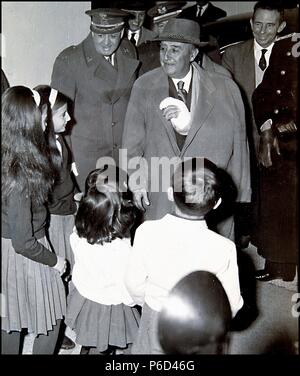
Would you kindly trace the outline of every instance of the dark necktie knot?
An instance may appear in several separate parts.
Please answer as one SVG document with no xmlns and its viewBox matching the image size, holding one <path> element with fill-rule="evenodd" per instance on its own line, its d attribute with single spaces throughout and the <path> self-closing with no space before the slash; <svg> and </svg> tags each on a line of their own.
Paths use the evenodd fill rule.
<svg viewBox="0 0 300 376">
<path fill-rule="evenodd" d="M 187 91 L 183 88 L 184 86 L 184 82 L 182 81 L 180 81 L 177 83 L 178 91 L 177 91 L 179 99 L 183 101 L 186 105 L 187 101 Z"/>
<path fill-rule="evenodd" d="M 259 66 L 262 71 L 264 71 L 266 69 L 267 63 L 265 57 L 265 55 L 267 51 L 267 49 L 262 49 L 261 52 L 261 57 L 259 61 Z"/>
</svg>

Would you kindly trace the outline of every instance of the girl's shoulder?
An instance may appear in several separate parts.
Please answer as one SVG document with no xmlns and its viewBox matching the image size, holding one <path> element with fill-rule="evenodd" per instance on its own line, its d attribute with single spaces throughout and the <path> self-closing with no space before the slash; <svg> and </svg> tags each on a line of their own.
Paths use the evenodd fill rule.
<svg viewBox="0 0 300 376">
<path fill-rule="evenodd" d="M 93 249 L 99 248 L 104 250 L 105 249 L 109 249 L 113 251 L 123 251 L 127 249 L 131 249 L 131 243 L 130 238 L 117 238 L 110 242 L 106 242 L 102 244 L 92 244 L 88 243 L 86 238 L 80 237 L 79 236 L 75 227 L 74 228 L 72 233 L 70 236 L 70 240 L 71 246 L 73 250 L 77 248 L 80 249 L 89 248 L 93 247 Z"/>
</svg>

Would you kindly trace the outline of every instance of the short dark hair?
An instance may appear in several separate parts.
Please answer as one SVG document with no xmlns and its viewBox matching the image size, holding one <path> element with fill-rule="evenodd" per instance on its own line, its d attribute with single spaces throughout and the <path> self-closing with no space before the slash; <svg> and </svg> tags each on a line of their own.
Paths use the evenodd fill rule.
<svg viewBox="0 0 300 376">
<path fill-rule="evenodd" d="M 258 9 L 261 9 L 273 11 L 273 10 L 277 11 L 280 15 L 280 22 L 282 22 L 284 15 L 284 9 L 281 3 L 282 2 L 277 1 L 263 0 L 262 1 L 258 1 L 254 6 L 254 8 L 252 18 L 253 19 L 255 14 Z"/>
<path fill-rule="evenodd" d="M 103 182 L 101 184 L 96 180 L 102 175 L 102 169 L 98 169 L 91 172 L 86 179 L 86 190 L 84 195 L 80 202 L 76 216 L 75 223 L 78 235 L 87 239 L 90 244 L 102 244 L 106 242 L 110 242 L 117 238 L 121 238 L 130 237 L 130 231 L 134 224 L 135 220 L 136 209 L 132 201 L 127 199 L 126 193 L 119 192 L 117 184 Z"/>
<path fill-rule="evenodd" d="M 196 215 L 203 218 L 209 211 L 211 211 L 221 196 L 221 190 L 219 176 L 219 168 L 212 162 L 205 158 L 193 158 L 184 161 L 179 165 L 178 165 L 173 176 L 173 194 L 175 203 L 182 212 L 192 215 Z"/>
</svg>

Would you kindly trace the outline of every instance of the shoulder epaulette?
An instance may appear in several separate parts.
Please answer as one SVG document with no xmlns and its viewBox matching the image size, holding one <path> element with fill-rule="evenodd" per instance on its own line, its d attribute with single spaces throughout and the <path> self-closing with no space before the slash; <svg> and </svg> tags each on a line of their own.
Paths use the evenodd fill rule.
<svg viewBox="0 0 300 376">
<path fill-rule="evenodd" d="M 275 42 L 286 39 L 290 38 L 297 34 L 298 33 L 295 32 L 279 37 L 276 38 Z"/>
</svg>

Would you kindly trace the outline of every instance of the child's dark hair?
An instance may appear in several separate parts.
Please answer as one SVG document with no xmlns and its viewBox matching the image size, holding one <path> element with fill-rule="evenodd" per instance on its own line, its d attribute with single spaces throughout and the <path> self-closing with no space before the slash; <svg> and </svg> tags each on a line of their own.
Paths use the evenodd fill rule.
<svg viewBox="0 0 300 376">
<path fill-rule="evenodd" d="M 6 90 L 2 96 L 2 186 L 3 200 L 7 199 L 13 189 L 17 189 L 21 191 L 25 189 L 34 202 L 41 204 L 45 202 L 54 181 L 55 171 L 50 160 L 49 150 L 46 143 L 42 126 L 41 113 L 34 100 L 33 93 L 29 88 L 22 86 L 15 86 Z"/>
<path fill-rule="evenodd" d="M 77 232 L 80 237 L 86 238 L 90 244 L 102 244 L 106 242 L 110 242 L 117 238 L 121 238 L 130 237 L 130 231 L 134 224 L 136 209 L 132 201 L 127 199 L 125 193 L 119 192 L 117 184 L 112 182 L 105 182 L 101 179 L 100 183 L 98 178 L 102 179 L 103 169 L 98 169 L 91 172 L 86 179 L 86 191 L 80 202 L 75 221 Z"/>
<path fill-rule="evenodd" d="M 63 106 L 63 105 L 68 104 L 69 99 L 64 95 L 58 91 L 57 93 L 54 104 L 52 108 L 49 99 L 52 88 L 47 85 L 39 85 L 34 88 L 40 94 L 41 100 L 39 106 L 41 113 L 46 112 L 46 122 L 47 126 L 44 132 L 46 139 L 49 148 L 53 166 L 58 171 L 60 170 L 62 161 L 60 153 L 57 147 L 53 122 L 52 120 L 53 112 L 57 110 Z M 58 172 L 56 178 L 60 177 Z"/>
<path fill-rule="evenodd" d="M 214 163 L 204 158 L 192 158 L 185 161 L 178 165 L 173 176 L 173 185 L 172 183 L 174 201 L 178 208 L 184 213 L 195 216 L 203 217 L 210 211 L 211 211 L 221 196 L 221 191 L 218 168 Z"/>
</svg>

